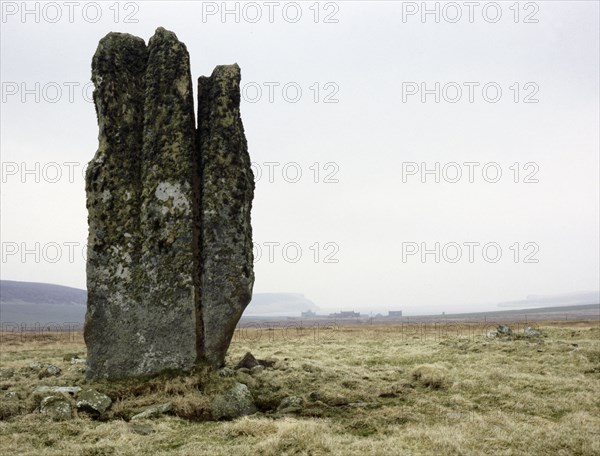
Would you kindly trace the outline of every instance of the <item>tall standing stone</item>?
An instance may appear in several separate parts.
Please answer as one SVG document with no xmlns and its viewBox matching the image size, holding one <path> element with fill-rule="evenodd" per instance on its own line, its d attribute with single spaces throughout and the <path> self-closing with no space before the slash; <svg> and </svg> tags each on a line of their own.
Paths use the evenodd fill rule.
<svg viewBox="0 0 600 456">
<path fill-rule="evenodd" d="M 199 240 L 201 261 L 200 292 L 203 326 L 203 355 L 214 367 L 222 365 L 236 325 L 251 299 L 254 281 L 252 233 L 250 215 L 254 189 L 254 179 L 240 112 L 240 86 L 241 72 L 238 64 L 217 66 L 210 77 L 200 77 L 198 81 L 198 143 L 200 158 L 200 185 L 198 189 L 201 212 Z"/>
<path fill-rule="evenodd" d="M 145 373 L 152 373 L 168 368 L 187 368 L 193 365 L 197 357 L 196 334 L 196 306 L 194 292 L 194 207 L 192 182 L 195 158 L 195 120 L 189 56 L 185 45 L 178 40 L 175 34 L 159 27 L 148 43 L 148 60 L 145 79 L 144 134 L 142 156 L 141 231 L 142 243 L 141 266 L 144 272 L 142 283 L 144 302 L 139 304 L 146 306 L 146 324 L 140 334 L 146 346 L 146 350 L 138 368 Z"/>
<path fill-rule="evenodd" d="M 123 378 L 156 374 L 168 369 L 189 369 L 197 362 L 207 361 L 215 367 L 222 365 L 236 325 L 251 298 L 254 279 L 250 215 L 254 184 L 244 131 L 240 116 L 240 68 L 236 65 L 218 66 L 210 78 L 199 79 L 199 128 L 195 126 L 189 54 L 174 33 L 159 27 L 146 48 L 143 40 L 126 34 L 110 33 L 100 42 L 92 63 L 92 79 L 95 85 L 94 97 L 99 125 L 99 147 L 87 170 L 86 183 L 89 230 L 87 271 L 88 305 L 84 334 L 88 352 L 87 378 Z"/>
<path fill-rule="evenodd" d="M 100 41 L 92 62 L 92 79 L 95 86 L 94 98 L 99 128 L 99 147 L 86 172 L 86 186 L 89 230 L 87 257 L 87 277 L 88 299 L 84 334 L 88 350 L 88 377 L 118 377 L 123 372 L 129 372 L 132 360 L 141 356 L 145 351 L 145 345 L 139 343 L 136 333 L 147 324 L 143 319 L 138 286 L 141 239 L 139 227 L 140 177 L 140 157 L 143 141 L 144 81 L 147 57 L 146 45 L 142 39 L 127 34 L 111 33 Z"/>
<path fill-rule="evenodd" d="M 195 164 L 195 125 L 191 77 L 187 50 L 174 34 L 159 27 L 146 48 L 142 39 L 111 32 L 100 43 L 93 60 L 92 73 L 96 89 L 94 94 L 100 131 L 98 152 L 88 168 L 86 179 L 89 219 L 88 264 L 88 312 L 86 317 L 85 336 L 88 349 L 88 378 L 116 378 L 154 374 L 164 370 L 190 368 L 197 359 L 196 332 L 196 309 L 194 280 L 193 171 Z"/>
</svg>

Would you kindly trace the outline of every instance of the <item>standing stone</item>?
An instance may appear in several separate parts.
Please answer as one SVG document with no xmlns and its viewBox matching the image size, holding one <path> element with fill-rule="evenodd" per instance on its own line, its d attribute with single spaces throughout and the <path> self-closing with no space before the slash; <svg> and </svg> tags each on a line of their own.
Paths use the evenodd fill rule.
<svg viewBox="0 0 600 456">
<path fill-rule="evenodd" d="M 238 64 L 217 66 L 210 77 L 199 77 L 198 82 L 198 133 L 200 186 L 197 191 L 201 210 L 199 239 L 201 263 L 199 292 L 202 310 L 203 332 L 203 355 L 214 367 L 222 367 L 236 325 L 251 299 L 254 280 L 252 233 L 250 215 L 254 189 L 254 180 L 240 113 L 240 85 L 241 73 Z"/>
<path fill-rule="evenodd" d="M 145 309 L 145 324 L 139 335 L 146 349 L 139 363 L 139 373 L 154 373 L 167 368 L 173 369 L 190 368 L 196 360 L 196 307 L 194 293 L 194 243 L 193 190 L 192 182 L 195 157 L 195 120 L 189 55 L 184 44 L 179 42 L 175 34 L 159 27 L 148 44 L 148 60 L 145 79 L 144 136 L 142 155 L 141 233 L 142 239 L 141 265 L 144 275 L 141 283 Z"/>
<path fill-rule="evenodd" d="M 141 240 L 139 227 L 140 175 L 140 158 L 143 140 L 144 85 L 147 56 L 146 46 L 142 39 L 123 33 L 110 33 L 100 41 L 92 63 L 92 80 L 95 87 L 94 98 L 99 128 L 99 147 L 86 172 L 86 185 L 89 231 L 87 257 L 87 311 L 84 332 L 88 353 L 88 378 L 119 377 L 130 370 L 147 350 L 137 335 L 146 325 L 145 302 L 140 302 L 138 285 L 142 272 L 139 266 Z"/>
<path fill-rule="evenodd" d="M 84 334 L 88 351 L 86 376 L 91 379 L 136 377 L 156 374 L 166 370 L 188 370 L 197 362 L 207 361 L 214 367 L 221 367 L 238 320 L 251 298 L 254 279 L 250 214 L 254 183 L 240 113 L 240 68 L 236 65 L 218 66 L 210 78 L 199 78 L 199 129 L 195 128 L 190 62 L 187 50 L 174 33 L 159 27 L 146 48 L 143 40 L 126 34 L 110 33 L 100 42 L 92 63 L 92 77 L 95 87 L 94 97 L 99 127 L 99 147 L 87 170 L 86 185 L 89 229 L 87 274 L 88 304 Z"/>
<path fill-rule="evenodd" d="M 85 336 L 88 349 L 88 378 L 116 378 L 154 374 L 167 369 L 184 369 L 192 367 L 197 358 L 194 286 L 192 171 L 195 159 L 195 124 L 188 51 L 172 32 L 159 28 L 146 49 L 143 40 L 125 34 L 109 33 L 100 43 L 93 60 L 92 77 L 96 88 L 94 95 L 100 131 L 98 152 L 90 164 L 86 178 L 89 218 L 88 265 L 88 312 L 86 317 Z"/>
</svg>

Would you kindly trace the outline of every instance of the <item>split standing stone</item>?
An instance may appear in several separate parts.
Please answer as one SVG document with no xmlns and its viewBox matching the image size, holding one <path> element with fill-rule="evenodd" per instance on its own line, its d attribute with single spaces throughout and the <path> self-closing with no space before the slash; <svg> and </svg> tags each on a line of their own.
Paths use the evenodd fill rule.
<svg viewBox="0 0 600 456">
<path fill-rule="evenodd" d="M 172 32 L 159 27 L 146 48 L 143 40 L 126 34 L 110 33 L 100 42 L 92 63 L 92 77 L 95 87 L 94 97 L 99 127 L 99 147 L 87 170 L 86 185 L 89 229 L 87 274 L 88 308 L 84 333 L 88 352 L 87 378 L 122 378 L 157 374 L 166 370 L 186 370 L 205 360 L 215 367 L 221 367 L 238 320 L 251 298 L 254 279 L 250 214 L 254 184 L 240 113 L 240 68 L 236 65 L 218 66 L 210 78 L 200 78 L 198 131 L 195 125 L 189 55 L 185 46 Z"/>
</svg>

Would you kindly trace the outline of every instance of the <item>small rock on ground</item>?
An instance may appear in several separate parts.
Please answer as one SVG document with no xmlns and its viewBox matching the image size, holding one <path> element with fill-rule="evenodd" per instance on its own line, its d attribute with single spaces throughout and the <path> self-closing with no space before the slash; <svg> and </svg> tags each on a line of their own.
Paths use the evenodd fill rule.
<svg viewBox="0 0 600 456">
<path fill-rule="evenodd" d="M 231 377 L 235 375 L 235 371 L 232 369 L 228 367 L 224 367 L 218 370 L 218 375 L 221 377 Z"/>
<path fill-rule="evenodd" d="M 245 384 L 237 383 L 236 385 L 214 399 L 211 408 L 212 415 L 215 420 L 230 419 L 255 413 L 257 410 L 251 393 Z"/>
<path fill-rule="evenodd" d="M 288 396 L 282 400 L 277 409 L 278 413 L 287 413 L 296 412 L 301 410 L 304 403 L 303 397 L 297 396 Z"/>
<path fill-rule="evenodd" d="M 35 388 L 33 392 L 39 392 L 43 393 L 45 392 L 60 393 L 64 393 L 75 394 L 81 392 L 81 387 L 75 386 L 48 386 L 42 385 Z"/>
<path fill-rule="evenodd" d="M 249 352 L 247 352 L 244 356 L 238 363 L 235 368 L 237 369 L 244 368 L 250 369 L 258 365 L 260 365 L 259 364 L 255 357 Z"/>
<path fill-rule="evenodd" d="M 135 420 L 158 417 L 160 415 L 168 412 L 172 410 L 172 403 L 165 403 L 163 404 L 155 405 L 148 408 L 142 412 L 135 415 L 131 418 L 132 421 Z"/>
<path fill-rule="evenodd" d="M 65 397 L 61 395 L 51 395 L 53 396 L 48 396 L 43 399 L 40 404 L 40 412 L 45 415 L 49 416 L 52 420 L 61 421 L 66 420 L 71 418 L 71 405 Z"/>
<path fill-rule="evenodd" d="M 93 389 L 83 390 L 78 396 L 76 404 L 78 409 L 96 414 L 102 414 L 111 406 L 112 400 L 107 396 Z"/>
<path fill-rule="evenodd" d="M 497 328 L 497 333 L 500 335 L 512 335 L 512 329 L 507 325 L 499 325 Z"/>
<path fill-rule="evenodd" d="M 529 326 L 524 329 L 524 336 L 527 337 L 538 337 L 542 335 L 540 331 L 536 330 Z"/>
</svg>

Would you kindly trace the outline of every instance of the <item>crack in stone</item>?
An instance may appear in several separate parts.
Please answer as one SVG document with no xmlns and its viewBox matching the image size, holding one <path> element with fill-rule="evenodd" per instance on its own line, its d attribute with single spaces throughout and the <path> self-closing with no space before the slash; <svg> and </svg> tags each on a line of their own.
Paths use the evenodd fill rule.
<svg viewBox="0 0 600 456">
<path fill-rule="evenodd" d="M 254 189 L 254 179 L 239 109 L 241 72 L 238 64 L 217 66 L 212 75 L 198 79 L 198 129 L 195 120 L 189 57 L 186 47 L 173 32 L 158 28 L 146 47 L 143 40 L 128 34 L 110 32 L 100 41 L 92 62 L 92 80 L 95 84 L 94 99 L 99 129 L 99 147 L 87 170 L 86 183 L 89 233 L 87 271 L 88 305 L 84 334 L 88 351 L 88 378 L 120 378 L 156 374 L 165 370 L 188 370 L 197 362 L 207 362 L 215 368 L 222 365 L 236 325 L 251 297 L 254 280 L 250 215 Z"/>
</svg>

